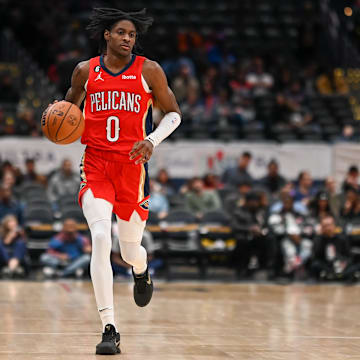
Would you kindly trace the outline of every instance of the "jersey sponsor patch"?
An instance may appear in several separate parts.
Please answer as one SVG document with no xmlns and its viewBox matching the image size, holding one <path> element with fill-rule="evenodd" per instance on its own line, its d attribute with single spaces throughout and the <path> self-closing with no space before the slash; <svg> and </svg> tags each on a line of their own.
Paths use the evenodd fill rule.
<svg viewBox="0 0 360 360">
<path fill-rule="evenodd" d="M 122 79 L 125 80 L 135 80 L 137 78 L 136 75 L 122 75 Z"/>
<path fill-rule="evenodd" d="M 149 210 L 149 199 L 147 199 L 145 200 L 139 204 L 140 207 L 145 210 Z"/>
<path fill-rule="evenodd" d="M 99 65 L 94 68 L 94 72 L 98 73 L 98 71 L 99 73 L 101 68 Z"/>
</svg>

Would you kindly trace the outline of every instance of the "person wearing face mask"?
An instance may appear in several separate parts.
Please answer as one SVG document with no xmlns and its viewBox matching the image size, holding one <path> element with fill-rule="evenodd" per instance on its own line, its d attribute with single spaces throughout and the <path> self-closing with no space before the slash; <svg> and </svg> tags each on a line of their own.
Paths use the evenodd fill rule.
<svg viewBox="0 0 360 360">
<path fill-rule="evenodd" d="M 74 220 L 69 218 L 64 220 L 62 231 L 56 235 L 50 240 L 47 252 L 41 255 L 40 259 L 42 264 L 44 265 L 43 272 L 46 277 L 67 277 L 73 275 L 77 277 L 83 276 L 84 272 L 88 267 L 90 263 L 91 244 L 88 238 L 82 235 L 77 232 L 77 224 Z"/>
</svg>

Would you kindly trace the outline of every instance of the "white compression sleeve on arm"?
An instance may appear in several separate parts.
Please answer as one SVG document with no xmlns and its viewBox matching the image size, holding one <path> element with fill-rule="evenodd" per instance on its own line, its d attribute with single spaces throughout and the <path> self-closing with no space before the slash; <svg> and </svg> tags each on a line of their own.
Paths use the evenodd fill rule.
<svg viewBox="0 0 360 360">
<path fill-rule="evenodd" d="M 179 114 L 176 112 L 169 112 L 163 117 L 158 126 L 152 133 L 148 135 L 145 139 L 146 140 L 150 141 L 153 145 L 155 147 L 158 145 L 166 138 L 179 126 L 181 122 L 181 118 Z"/>
</svg>

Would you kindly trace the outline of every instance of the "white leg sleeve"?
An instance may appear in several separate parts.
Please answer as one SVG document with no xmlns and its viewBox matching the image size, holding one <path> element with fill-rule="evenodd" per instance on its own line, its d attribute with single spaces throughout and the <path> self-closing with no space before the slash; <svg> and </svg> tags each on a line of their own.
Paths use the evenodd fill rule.
<svg viewBox="0 0 360 360">
<path fill-rule="evenodd" d="M 134 272 L 136 274 L 140 274 L 144 273 L 147 267 L 147 253 L 144 247 L 141 246 L 141 244 L 143 233 L 145 227 L 146 221 L 142 221 L 140 217 L 136 211 L 134 211 L 129 221 L 122 220 L 117 217 L 118 228 L 119 232 L 119 240 L 121 252 L 122 257 L 124 261 L 133 266 Z"/>
<path fill-rule="evenodd" d="M 94 197 L 92 192 L 89 188 L 82 197 L 82 207 L 84 215 L 87 220 L 90 229 L 92 240 L 92 254 L 90 266 L 91 276 L 97 305 L 103 327 L 107 324 L 113 324 L 115 327 L 113 303 L 113 274 L 110 261 L 111 245 L 112 245 L 111 234 L 111 228 L 112 204 L 105 200 Z"/>
</svg>

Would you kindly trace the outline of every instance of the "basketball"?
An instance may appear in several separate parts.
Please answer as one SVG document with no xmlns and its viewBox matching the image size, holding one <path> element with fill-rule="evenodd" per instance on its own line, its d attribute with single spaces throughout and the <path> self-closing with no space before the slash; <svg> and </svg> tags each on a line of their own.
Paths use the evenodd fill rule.
<svg viewBox="0 0 360 360">
<path fill-rule="evenodd" d="M 41 121 L 41 125 L 42 131 L 47 138 L 54 143 L 63 145 L 75 142 L 83 133 L 85 122 L 81 111 L 78 106 L 67 101 L 61 101 L 55 103 L 46 109 L 43 113 Z"/>
</svg>

